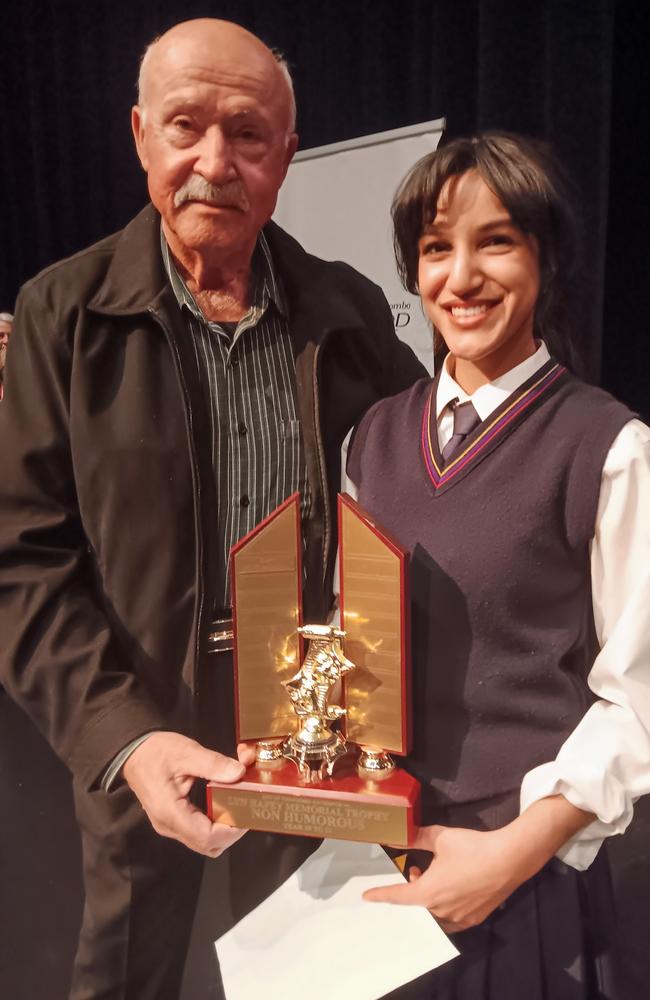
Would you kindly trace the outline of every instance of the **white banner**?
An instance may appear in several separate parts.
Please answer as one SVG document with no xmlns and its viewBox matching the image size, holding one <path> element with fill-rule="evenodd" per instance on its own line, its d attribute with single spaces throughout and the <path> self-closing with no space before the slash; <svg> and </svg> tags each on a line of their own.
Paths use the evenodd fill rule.
<svg viewBox="0 0 650 1000">
<path fill-rule="evenodd" d="M 429 370 L 433 371 L 432 334 L 417 297 L 405 292 L 398 276 L 393 255 L 390 207 L 393 196 L 401 180 L 416 161 L 437 147 L 444 125 L 444 118 L 432 121 L 299 152 L 294 159 L 280 193 L 274 219 L 304 245 L 306 250 L 325 259 L 346 261 L 381 286 L 391 307 L 397 332 L 413 349 Z"/>
</svg>

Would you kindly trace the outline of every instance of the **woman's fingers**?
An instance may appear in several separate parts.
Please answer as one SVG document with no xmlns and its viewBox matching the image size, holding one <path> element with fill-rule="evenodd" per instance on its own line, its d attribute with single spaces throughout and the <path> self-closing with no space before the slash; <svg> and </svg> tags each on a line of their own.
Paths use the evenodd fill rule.
<svg viewBox="0 0 650 1000">
<path fill-rule="evenodd" d="M 449 828 L 441 825 L 431 825 L 418 828 L 413 842 L 408 846 L 412 849 L 416 849 L 423 850 L 435 853 L 436 849 L 436 845 L 440 836 Z"/>
</svg>

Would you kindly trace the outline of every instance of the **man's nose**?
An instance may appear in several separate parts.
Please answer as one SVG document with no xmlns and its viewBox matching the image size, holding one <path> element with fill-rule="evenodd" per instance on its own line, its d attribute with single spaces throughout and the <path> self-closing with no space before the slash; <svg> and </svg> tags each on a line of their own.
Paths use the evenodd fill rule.
<svg viewBox="0 0 650 1000">
<path fill-rule="evenodd" d="M 233 178 L 235 173 L 229 141 L 221 129 L 215 126 L 207 130 L 201 139 L 198 150 L 198 156 L 194 166 L 195 171 L 202 175 L 206 180 L 216 183 L 221 183 Z"/>
</svg>

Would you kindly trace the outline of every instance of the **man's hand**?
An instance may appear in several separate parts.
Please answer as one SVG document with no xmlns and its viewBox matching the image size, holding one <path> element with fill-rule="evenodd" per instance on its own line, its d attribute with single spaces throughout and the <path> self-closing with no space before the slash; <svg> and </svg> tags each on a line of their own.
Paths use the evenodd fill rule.
<svg viewBox="0 0 650 1000">
<path fill-rule="evenodd" d="M 243 744 L 238 747 L 238 761 L 207 749 L 195 741 L 177 733 L 167 732 L 154 732 L 135 749 L 124 764 L 123 776 L 139 800 L 155 831 L 161 835 L 177 840 L 199 853 L 215 858 L 247 832 L 214 822 L 188 800 L 188 795 L 196 778 L 226 782 L 236 782 L 242 778 L 246 765 L 252 763 L 255 752 Z"/>
<path fill-rule="evenodd" d="M 408 883 L 369 890 L 363 895 L 366 900 L 426 906 L 447 933 L 454 933 L 482 923 L 520 885 L 535 874 L 571 836 L 594 819 L 593 815 L 575 807 L 560 795 L 536 801 L 513 822 L 498 830 L 483 832 L 440 826 L 422 827 L 411 847 L 432 852 L 433 860 L 424 872 L 411 867 Z"/>
</svg>

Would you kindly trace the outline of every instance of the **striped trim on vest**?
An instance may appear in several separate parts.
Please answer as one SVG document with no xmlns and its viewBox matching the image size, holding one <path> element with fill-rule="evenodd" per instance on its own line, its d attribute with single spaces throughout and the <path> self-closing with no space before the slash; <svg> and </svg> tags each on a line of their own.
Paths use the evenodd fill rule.
<svg viewBox="0 0 650 1000">
<path fill-rule="evenodd" d="M 466 466 L 477 458 L 515 419 L 521 415 L 553 385 L 567 370 L 559 364 L 551 362 L 551 368 L 523 391 L 503 410 L 498 413 L 477 437 L 472 437 L 471 441 L 448 465 L 444 465 L 439 457 L 439 449 L 435 447 L 432 435 L 432 416 L 437 380 L 433 382 L 423 413 L 421 437 L 422 451 L 428 474 L 435 488 L 439 489 L 454 479 Z"/>
</svg>

